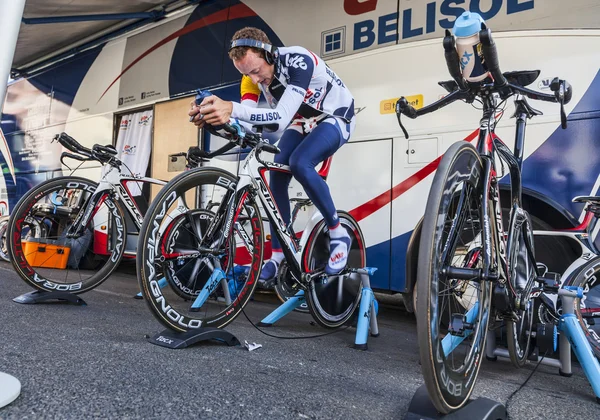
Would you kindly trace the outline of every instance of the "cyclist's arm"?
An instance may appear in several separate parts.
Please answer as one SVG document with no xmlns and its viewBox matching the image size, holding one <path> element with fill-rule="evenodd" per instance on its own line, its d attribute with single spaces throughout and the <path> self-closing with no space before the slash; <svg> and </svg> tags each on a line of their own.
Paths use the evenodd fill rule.
<svg viewBox="0 0 600 420">
<path fill-rule="evenodd" d="M 289 60 L 295 64 L 288 67 L 290 79 L 284 92 L 275 109 L 252 108 L 238 103 L 233 102 L 232 117 L 256 125 L 270 125 L 277 126 L 277 129 L 288 126 L 291 121 L 303 102 L 307 90 L 314 70 L 314 65 L 312 60 L 309 56 L 302 54 L 293 54 Z"/>
<path fill-rule="evenodd" d="M 245 106 L 252 108 L 257 108 L 261 91 L 258 85 L 253 83 L 250 77 L 243 75 L 240 85 L 240 103 Z M 243 126 L 247 131 L 253 131 L 253 125 L 249 123 L 242 121 L 237 120 L 237 122 Z"/>
</svg>

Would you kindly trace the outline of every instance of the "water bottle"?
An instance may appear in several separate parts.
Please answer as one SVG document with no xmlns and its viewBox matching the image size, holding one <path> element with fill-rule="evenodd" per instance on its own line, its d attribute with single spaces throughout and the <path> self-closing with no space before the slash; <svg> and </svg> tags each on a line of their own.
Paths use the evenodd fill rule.
<svg viewBox="0 0 600 420">
<path fill-rule="evenodd" d="M 458 52 L 460 67 L 464 78 L 469 82 L 479 82 L 488 77 L 489 73 L 485 65 L 482 60 L 481 44 L 479 38 L 479 32 L 481 29 L 481 24 L 485 22 L 479 14 L 466 11 L 461 16 L 456 19 L 453 29 L 453 34 L 456 39 L 456 47 Z"/>
<path fill-rule="evenodd" d="M 196 92 L 195 101 L 196 105 L 200 105 L 204 98 L 211 96 L 212 96 L 212 93 L 211 92 L 207 90 L 203 90 L 197 89 Z"/>
</svg>

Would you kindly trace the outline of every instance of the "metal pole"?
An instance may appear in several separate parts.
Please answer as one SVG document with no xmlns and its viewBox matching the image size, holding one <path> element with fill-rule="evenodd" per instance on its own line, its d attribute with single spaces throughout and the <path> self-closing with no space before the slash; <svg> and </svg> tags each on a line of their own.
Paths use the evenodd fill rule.
<svg viewBox="0 0 600 420">
<path fill-rule="evenodd" d="M 138 19 L 157 19 L 164 16 L 165 12 L 156 10 L 151 12 L 128 13 L 106 14 L 87 15 L 65 16 L 44 17 L 36 18 L 22 18 L 23 23 L 28 25 L 41 24 L 66 23 L 76 22 L 97 21 L 117 20 Z"/>
<path fill-rule="evenodd" d="M 0 49 L 0 115 L 3 108 L 6 95 L 7 84 L 11 69 L 22 17 L 26 0 L 11 0 L 2 2 L 2 13 L 0 13 L 0 38 L 4 47 Z"/>
<path fill-rule="evenodd" d="M 0 39 L 5 47 L 0 48 L 0 114 L 1 116 L 6 94 L 7 84 L 12 64 L 25 4 L 25 0 L 13 0 L 3 2 L 2 13 L 0 13 Z M 19 380 L 7 374 L 0 372 L 0 408 L 9 404 L 19 396 L 21 389 L 21 385 Z"/>
</svg>

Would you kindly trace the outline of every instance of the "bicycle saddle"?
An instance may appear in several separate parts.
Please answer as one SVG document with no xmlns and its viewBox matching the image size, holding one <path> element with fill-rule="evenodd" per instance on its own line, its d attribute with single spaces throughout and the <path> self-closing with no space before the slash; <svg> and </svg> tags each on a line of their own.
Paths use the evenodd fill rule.
<svg viewBox="0 0 600 420">
<path fill-rule="evenodd" d="M 573 197 L 572 202 L 588 202 L 596 205 L 600 204 L 600 196 L 578 196 L 574 198 Z"/>
<path fill-rule="evenodd" d="M 504 76 L 508 82 L 508 83 L 525 87 L 529 85 L 535 81 L 538 77 L 540 73 L 540 70 L 524 70 L 522 71 L 515 71 L 507 72 L 503 73 Z"/>
</svg>

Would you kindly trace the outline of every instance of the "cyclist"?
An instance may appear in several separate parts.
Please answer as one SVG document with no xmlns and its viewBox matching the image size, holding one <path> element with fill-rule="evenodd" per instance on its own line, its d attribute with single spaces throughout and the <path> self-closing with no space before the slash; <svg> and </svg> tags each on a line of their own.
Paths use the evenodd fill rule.
<svg viewBox="0 0 600 420">
<path fill-rule="evenodd" d="M 301 184 L 309 197 L 322 214 L 329 228 L 330 238 L 330 254 L 325 272 L 331 275 L 339 273 L 346 266 L 351 240 L 344 228 L 340 224 L 328 186 L 315 170 L 316 165 L 335 153 L 349 138 L 355 126 L 354 103 L 353 96 L 339 77 L 314 53 L 300 46 L 280 48 L 273 47 L 265 33 L 257 28 L 247 27 L 236 32 L 232 39 L 229 55 L 239 72 L 249 77 L 264 95 L 271 109 L 257 108 L 234 102 L 224 101 L 215 96 L 207 97 L 198 107 L 193 103 L 189 114 L 197 126 L 201 127 L 205 124 L 216 125 L 227 123 L 233 118 L 255 125 L 262 125 L 271 130 L 285 129 L 278 145 L 281 151 L 275 158 L 275 162 L 290 166 L 293 175 Z M 274 199 L 286 224 L 290 223 L 291 216 L 288 189 L 291 177 L 288 173 L 272 171 L 270 177 L 270 185 Z M 264 287 L 274 281 L 281 262 L 284 258 L 278 239 L 272 234 L 272 257 L 265 264 L 261 273 L 261 281 Z"/>
</svg>

